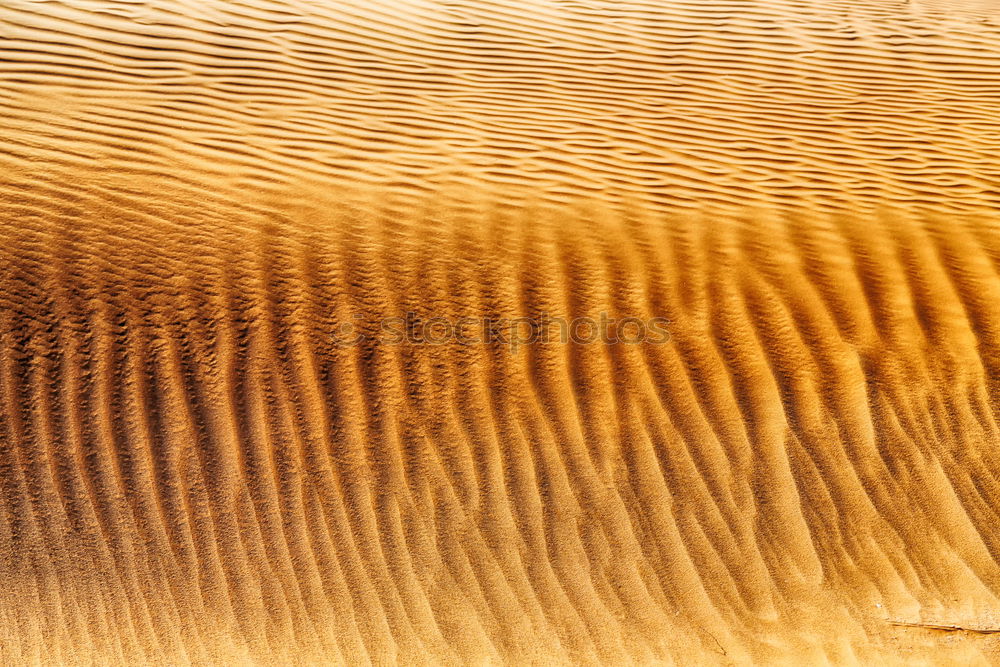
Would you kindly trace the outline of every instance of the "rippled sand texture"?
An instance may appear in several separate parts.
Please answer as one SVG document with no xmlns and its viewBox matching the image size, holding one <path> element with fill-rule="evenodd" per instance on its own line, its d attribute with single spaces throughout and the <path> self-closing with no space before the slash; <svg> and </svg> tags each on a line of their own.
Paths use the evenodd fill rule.
<svg viewBox="0 0 1000 667">
<path fill-rule="evenodd" d="M 4 2 L 0 8 L 0 665 L 633 664 L 996 664 L 1000 659 L 1000 33 L 990 2 L 941 0 L 794 2 L 263 2 Z M 669 319 L 669 344 L 393 345 L 375 339 L 380 320 L 410 312 L 419 317 L 661 317 Z M 339 346 L 349 322 L 369 338 Z"/>
<path fill-rule="evenodd" d="M 819 194 L 827 205 L 845 200 L 910 202 L 946 208 L 999 204 L 1000 21 L 995 3 L 971 0 L 716 0 L 648 2 L 544 0 L 382 0 L 293 1 L 169 0 L 157 3 L 78 0 L 67 2 L 5 1 L 0 9 L 0 111 L 4 124 L 0 169 L 21 161 L 85 166 L 99 160 L 110 168 L 159 172 L 181 162 L 218 175 L 240 173 L 258 182 L 295 182 L 305 174 L 426 190 L 441 182 L 492 182 L 513 199 L 527 190 L 555 200 L 574 193 L 632 194 L 663 203 L 735 203 Z"/>
<path fill-rule="evenodd" d="M 869 216 L 813 212 L 651 215 L 645 208 L 615 215 L 595 201 L 575 210 L 422 207 L 400 217 L 383 198 L 368 206 L 296 195 L 239 209 L 169 198 L 165 184 L 145 181 L 141 201 L 6 185 L 0 253 L 0 500 L 0 663 L 136 663 L 402 664 L 722 662 L 964 664 L 995 657 L 1000 626 L 998 373 L 1000 369 L 1000 218 L 890 212 Z M 424 321 L 436 316 L 667 317 L 672 339 L 666 345 L 390 345 L 378 339 L 377 322 L 410 311 Z M 343 322 L 356 322 L 366 341 L 339 347 Z"/>
</svg>

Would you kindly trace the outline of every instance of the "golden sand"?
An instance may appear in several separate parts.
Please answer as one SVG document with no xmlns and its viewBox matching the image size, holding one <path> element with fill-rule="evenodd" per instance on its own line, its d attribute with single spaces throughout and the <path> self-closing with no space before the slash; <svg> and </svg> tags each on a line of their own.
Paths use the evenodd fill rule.
<svg viewBox="0 0 1000 667">
<path fill-rule="evenodd" d="M 1000 18 L 983 3 L 970 0 L 669 0 L 658 2 L 539 0 L 246 0 L 171 0 L 155 3 L 72 0 L 59 2 L 5 1 L 0 9 L 0 113 L 5 131 L 0 170 L 25 162 L 156 172 L 204 185 L 208 175 L 240 176 L 257 183 L 297 183 L 305 176 L 383 185 L 409 192 L 434 190 L 440 182 L 490 183 L 510 199 L 529 195 L 561 200 L 572 194 L 637 195 L 664 205 L 739 204 L 814 195 L 826 204 L 903 202 L 948 208 L 999 204 Z"/>
<path fill-rule="evenodd" d="M 0 665 L 1000 664 L 1000 26 L 986 1 L 535 2 L 143 2 L 76 1 L 4 3 L 0 10 Z M 511 323 L 602 321 L 650 326 L 643 341 L 524 340 Z M 499 338 L 426 340 L 433 321 L 501 324 Z M 418 322 L 424 338 L 389 339 L 385 323 Z"/>
</svg>

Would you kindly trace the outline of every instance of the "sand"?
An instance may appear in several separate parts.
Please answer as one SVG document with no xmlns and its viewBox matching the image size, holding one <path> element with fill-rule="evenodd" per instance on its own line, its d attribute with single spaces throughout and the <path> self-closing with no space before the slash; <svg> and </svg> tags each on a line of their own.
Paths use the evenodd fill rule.
<svg viewBox="0 0 1000 667">
<path fill-rule="evenodd" d="M 1000 200 L 1000 26 L 986 1 L 550 2 L 116 2 L 5 2 L 0 18 L 0 665 L 1000 664 Z M 644 339 L 560 340 L 560 324 L 630 319 Z M 527 341 L 523 326 L 554 321 L 555 338 Z M 459 340 L 457 330 L 488 322 L 491 339 Z"/>
</svg>

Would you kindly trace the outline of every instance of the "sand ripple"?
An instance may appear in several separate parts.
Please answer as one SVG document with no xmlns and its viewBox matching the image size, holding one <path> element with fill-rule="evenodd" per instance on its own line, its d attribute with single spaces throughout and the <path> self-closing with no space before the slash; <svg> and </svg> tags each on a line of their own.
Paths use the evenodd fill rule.
<svg viewBox="0 0 1000 667">
<path fill-rule="evenodd" d="M 505 2 L 400 0 L 396 2 L 133 2 L 9 0 L 0 10 L 0 113 L 4 119 L 2 167 L 25 161 L 161 171 L 180 163 L 223 174 L 240 173 L 253 182 L 294 181 L 308 175 L 423 191 L 444 183 L 488 182 L 506 188 L 511 198 L 538 194 L 555 201 L 572 194 L 626 195 L 665 204 L 729 203 L 815 195 L 826 206 L 889 201 L 954 209 L 999 204 L 1000 24 L 984 2 L 766 0 L 749 2 Z"/>
<path fill-rule="evenodd" d="M 630 2 L 551 0 L 38 1 L 4 0 L 0 9 L 0 665 L 627 664 L 981 664 L 997 661 L 1000 597 L 1000 61 L 1000 23 L 985 0 L 785 0 Z M 380 322 L 410 313 L 424 323 L 437 318 L 666 318 L 670 337 L 664 344 L 390 344 L 379 338 Z M 365 337 L 343 346 L 345 324 Z"/>
</svg>

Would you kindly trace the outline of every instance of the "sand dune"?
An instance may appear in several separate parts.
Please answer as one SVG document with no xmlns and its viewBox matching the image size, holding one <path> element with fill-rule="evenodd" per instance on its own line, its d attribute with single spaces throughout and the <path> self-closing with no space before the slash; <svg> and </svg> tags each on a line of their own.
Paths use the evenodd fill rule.
<svg viewBox="0 0 1000 667">
<path fill-rule="evenodd" d="M 0 9 L 0 614 L 0 665 L 632 664 L 989 664 L 1000 662 L 1000 504 L 1000 201 L 1000 28 L 985 2 L 486 2 L 73 2 L 7 2 Z M 604 338 L 563 340 L 566 332 L 610 324 Z"/>
<path fill-rule="evenodd" d="M 311 2 L 173 0 L 162 3 L 80 0 L 44 2 L 10 0 L 1 8 L 0 109 L 6 127 L 1 168 L 22 162 L 81 166 L 99 160 L 110 168 L 172 173 L 202 183 L 205 171 L 262 183 L 295 183 L 306 174 L 429 192 L 442 183 L 494 183 L 513 198 L 543 195 L 557 202 L 573 194 L 632 195 L 667 206 L 764 202 L 790 196 L 818 197 L 825 205 L 896 202 L 953 209 L 1000 204 L 996 111 L 1000 105 L 1000 21 L 981 2 L 910 0 L 688 2 L 420 0 Z"/>
<path fill-rule="evenodd" d="M 618 217 L 596 200 L 585 209 L 426 208 L 401 220 L 379 208 L 303 193 L 240 213 L 186 207 L 154 182 L 132 182 L 148 195 L 126 207 L 106 195 L 74 200 L 44 189 L 3 204 L 4 225 L 0 388 L 3 486 L 0 537 L 4 664 L 98 662 L 219 664 L 245 659 L 264 664 L 508 663 L 797 662 L 965 661 L 995 655 L 997 619 L 997 409 L 1000 219 L 885 211 L 876 217 L 809 211 L 658 215 L 639 208 Z M 669 337 L 645 342 L 432 343 L 389 340 L 378 324 L 411 311 L 418 322 L 487 316 L 497 323 L 522 318 L 668 318 Z"/>
</svg>

